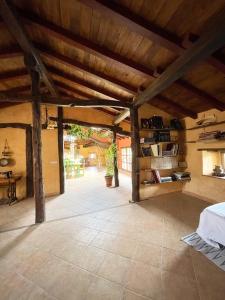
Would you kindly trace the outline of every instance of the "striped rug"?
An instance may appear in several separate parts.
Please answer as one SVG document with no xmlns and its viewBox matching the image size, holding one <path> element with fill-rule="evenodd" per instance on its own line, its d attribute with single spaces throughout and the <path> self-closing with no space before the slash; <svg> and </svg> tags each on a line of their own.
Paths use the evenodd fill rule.
<svg viewBox="0 0 225 300">
<path fill-rule="evenodd" d="M 194 232 L 194 233 L 188 235 L 180 239 L 183 241 L 189 245 L 190 245 L 197 251 L 198 251 L 202 253 L 210 260 L 220 268 L 224 271 L 225 271 L 225 247 L 224 247 L 220 249 L 215 248 L 207 244 L 198 234 Z"/>
</svg>

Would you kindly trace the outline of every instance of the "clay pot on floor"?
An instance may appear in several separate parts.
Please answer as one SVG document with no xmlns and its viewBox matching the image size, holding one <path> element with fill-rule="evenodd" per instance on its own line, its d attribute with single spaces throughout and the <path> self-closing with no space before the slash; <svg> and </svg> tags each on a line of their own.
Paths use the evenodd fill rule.
<svg viewBox="0 0 225 300">
<path fill-rule="evenodd" d="M 113 176 L 105 176 L 106 185 L 107 187 L 111 187 L 112 185 Z"/>
</svg>

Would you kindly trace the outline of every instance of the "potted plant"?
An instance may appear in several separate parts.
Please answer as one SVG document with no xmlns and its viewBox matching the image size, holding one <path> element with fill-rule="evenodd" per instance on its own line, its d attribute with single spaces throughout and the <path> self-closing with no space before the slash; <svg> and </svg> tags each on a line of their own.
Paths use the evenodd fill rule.
<svg viewBox="0 0 225 300">
<path fill-rule="evenodd" d="M 106 173 L 105 178 L 107 188 L 112 186 L 112 182 L 114 173 L 114 164 L 115 158 L 117 154 L 116 144 L 112 143 L 106 151 L 105 155 L 106 161 Z"/>
</svg>

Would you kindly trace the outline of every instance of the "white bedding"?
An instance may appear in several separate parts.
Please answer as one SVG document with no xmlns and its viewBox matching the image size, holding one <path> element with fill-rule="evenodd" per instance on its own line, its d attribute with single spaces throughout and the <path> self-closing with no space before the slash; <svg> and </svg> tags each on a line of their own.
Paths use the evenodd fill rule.
<svg viewBox="0 0 225 300">
<path fill-rule="evenodd" d="M 201 238 L 214 247 L 219 248 L 219 247 L 218 243 L 224 245 L 225 247 L 225 202 L 223 202 L 208 207 L 204 209 L 200 215 L 200 219 L 199 224 L 197 231 L 197 232 Z"/>
</svg>

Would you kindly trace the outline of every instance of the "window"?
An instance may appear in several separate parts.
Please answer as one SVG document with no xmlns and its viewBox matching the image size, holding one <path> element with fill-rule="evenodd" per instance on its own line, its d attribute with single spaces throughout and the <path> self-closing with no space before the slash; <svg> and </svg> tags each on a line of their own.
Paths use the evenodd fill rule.
<svg viewBox="0 0 225 300">
<path fill-rule="evenodd" d="M 203 162 L 203 175 L 212 175 L 213 171 L 213 169 L 216 167 L 214 166 L 219 166 L 223 169 L 225 169 L 225 151 L 215 150 L 208 150 L 202 152 Z M 225 180 L 225 177 L 224 178 Z"/>
<path fill-rule="evenodd" d="M 131 148 L 123 148 L 121 149 L 122 159 L 122 169 L 124 170 L 131 171 L 132 165 L 132 155 Z"/>
</svg>

